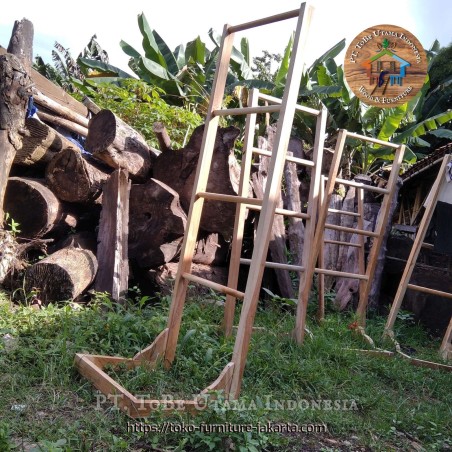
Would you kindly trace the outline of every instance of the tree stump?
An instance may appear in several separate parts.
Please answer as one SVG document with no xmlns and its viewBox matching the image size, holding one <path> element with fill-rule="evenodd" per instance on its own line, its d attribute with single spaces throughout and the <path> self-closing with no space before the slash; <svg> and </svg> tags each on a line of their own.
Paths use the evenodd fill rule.
<svg viewBox="0 0 452 452">
<path fill-rule="evenodd" d="M 25 274 L 25 290 L 29 293 L 35 290 L 39 299 L 46 303 L 67 300 L 72 300 L 82 293 L 93 281 L 97 271 L 98 265 L 95 255 L 91 251 L 79 248 L 68 247 L 58 251 L 28 268 Z"/>
</svg>

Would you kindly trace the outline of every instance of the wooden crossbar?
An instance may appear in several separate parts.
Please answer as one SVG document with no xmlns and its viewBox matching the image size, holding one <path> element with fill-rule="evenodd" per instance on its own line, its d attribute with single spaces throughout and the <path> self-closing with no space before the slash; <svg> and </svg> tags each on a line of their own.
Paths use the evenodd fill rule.
<svg viewBox="0 0 452 452">
<path fill-rule="evenodd" d="M 234 296 L 235 298 L 244 299 L 244 293 L 226 286 L 219 284 L 201 277 L 186 272 L 182 274 L 183 278 L 189 281 L 205 286 L 222 293 Z"/>
<path fill-rule="evenodd" d="M 252 21 L 238 25 L 232 26 L 228 26 L 227 29 L 228 33 L 230 34 L 242 31 L 249 29 L 258 27 L 294 18 L 299 17 L 300 13 L 300 9 L 296 9 L 285 13 L 275 15 L 265 18 L 257 20 Z"/>
<path fill-rule="evenodd" d="M 286 161 L 290 162 L 309 167 L 313 167 L 316 165 L 313 161 L 290 156 L 286 156 Z M 272 157 L 272 152 L 264 150 L 257 148 L 253 148 L 253 153 L 264 156 L 268 157 Z"/>
<path fill-rule="evenodd" d="M 246 115 L 254 113 L 258 114 L 262 114 L 275 112 L 279 112 L 281 108 L 281 105 L 270 105 L 268 106 L 242 107 L 242 108 L 218 109 L 212 112 L 213 116 L 219 116 Z"/>
<path fill-rule="evenodd" d="M 376 232 L 357 229 L 343 226 L 326 223 L 325 225 L 324 223 L 324 228 L 346 232 L 348 233 L 360 235 L 372 237 L 377 237 L 380 235 Z"/>
<path fill-rule="evenodd" d="M 305 106 L 296 104 L 295 108 L 296 110 L 310 114 L 314 116 L 316 116 L 320 115 L 321 111 L 322 110 L 318 110 Z M 260 93 L 259 94 L 259 99 L 265 100 L 266 101 L 270 103 L 279 104 L 281 104 L 282 100 L 278 98 L 266 94 Z"/>
<path fill-rule="evenodd" d="M 382 194 L 388 194 L 390 190 L 370 185 L 368 185 L 350 180 L 348 180 L 340 178 L 335 178 L 336 183 L 338 183 L 349 186 L 366 190 Z"/>
</svg>

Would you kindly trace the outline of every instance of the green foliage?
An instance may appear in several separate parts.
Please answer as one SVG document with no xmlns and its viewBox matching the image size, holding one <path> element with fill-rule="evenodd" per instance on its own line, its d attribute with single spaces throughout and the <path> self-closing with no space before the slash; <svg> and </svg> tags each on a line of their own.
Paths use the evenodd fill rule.
<svg viewBox="0 0 452 452">
<path fill-rule="evenodd" d="M 153 122 L 163 122 L 167 128 L 170 136 L 173 141 L 172 146 L 176 148 L 182 147 L 194 128 L 202 123 L 202 118 L 196 113 L 182 107 L 170 106 L 161 98 L 162 90 L 137 79 L 125 79 L 120 81 L 118 85 L 103 83 L 96 86 L 96 90 L 92 92 L 92 98 L 101 108 L 110 109 L 128 124 L 141 133 L 151 146 L 158 147 L 155 135 L 152 131 Z"/>
<path fill-rule="evenodd" d="M 4 221 L 8 229 L 14 237 L 21 232 L 20 227 L 20 223 L 16 222 L 10 215 L 7 211 L 5 215 Z"/>
</svg>

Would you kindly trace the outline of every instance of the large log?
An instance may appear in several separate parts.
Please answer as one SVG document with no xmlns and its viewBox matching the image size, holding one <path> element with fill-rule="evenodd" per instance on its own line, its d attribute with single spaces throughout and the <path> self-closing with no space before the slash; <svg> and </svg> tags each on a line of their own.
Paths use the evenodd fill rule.
<svg viewBox="0 0 452 452">
<path fill-rule="evenodd" d="M 108 180 L 111 169 L 102 165 L 86 155 L 82 155 L 78 149 L 68 148 L 58 153 L 48 165 L 46 169 L 46 183 L 59 199 L 69 202 L 89 203 L 95 201 L 99 202 L 103 184 Z"/>
<path fill-rule="evenodd" d="M 42 260 L 29 267 L 25 273 L 25 289 L 29 294 L 33 291 L 37 292 L 37 297 L 45 303 L 67 300 L 72 300 L 82 293 L 93 281 L 97 271 L 98 265 L 95 255 L 91 251 L 80 248 L 68 247 L 58 251 Z"/>
<path fill-rule="evenodd" d="M 15 222 L 19 223 L 20 237 L 31 238 L 42 237 L 56 226 L 62 218 L 62 209 L 60 203 L 56 197 L 45 185 L 42 180 L 12 177 L 8 181 L 5 198 L 5 210 Z"/>
<path fill-rule="evenodd" d="M 43 165 L 47 165 L 57 153 L 66 148 L 77 149 L 76 145 L 54 129 L 35 118 L 27 118 L 25 121 L 25 129 L 21 132 L 22 138 L 21 146 L 17 151 L 14 160 L 14 164 L 27 166 L 36 164 Z"/>
<path fill-rule="evenodd" d="M 127 171 L 132 179 L 138 182 L 143 182 L 147 177 L 151 168 L 153 156 L 143 137 L 109 110 L 103 110 L 98 113 L 90 120 L 88 134 L 84 147 L 96 157 L 115 169 L 121 168 Z"/>
<path fill-rule="evenodd" d="M 128 276 L 129 272 L 128 259 L 129 204 L 130 183 L 126 171 L 118 170 L 113 173 L 103 189 L 102 209 L 99 227 L 97 255 L 99 260 L 99 272 L 96 279 L 95 286 L 96 291 L 108 292 L 114 300 L 121 302 L 125 300 L 128 284 Z"/>
<path fill-rule="evenodd" d="M 33 39 L 34 31 L 33 24 L 25 18 L 20 21 L 15 20 L 12 33 L 7 50 L 8 53 L 15 55 L 19 58 L 28 74 L 30 74 L 32 65 L 33 55 Z"/>
<path fill-rule="evenodd" d="M 133 185 L 131 189 L 130 202 L 129 257 L 134 259 L 142 267 L 156 267 L 171 261 L 179 251 L 186 227 L 186 215 L 179 202 L 179 195 L 167 185 L 157 179 L 150 179 L 146 184 Z"/>
<path fill-rule="evenodd" d="M 4 199 L 8 176 L 17 150 L 20 146 L 21 140 L 19 132 L 24 126 L 25 116 L 29 98 L 28 90 L 31 85 L 31 80 L 27 74 L 22 62 L 15 56 L 11 54 L 0 55 L 0 225 L 2 225 L 4 213 L 3 208 Z M 23 49 L 27 40 L 21 42 L 14 46 L 19 56 L 23 56 Z M 27 21 L 30 26 L 32 24 Z"/>
<path fill-rule="evenodd" d="M 165 150 L 158 156 L 153 165 L 153 177 L 161 181 L 172 188 L 179 194 L 182 207 L 188 212 L 193 189 L 196 171 L 204 128 L 204 124 L 195 129 L 186 147 L 179 150 Z M 233 195 L 237 195 L 238 179 L 239 171 L 237 162 L 232 151 L 235 140 L 240 132 L 236 127 L 218 128 L 214 149 L 211 168 L 207 186 L 207 192 L 219 193 Z M 235 209 L 235 204 L 206 200 L 204 204 L 203 213 L 201 219 L 201 227 L 204 231 L 221 233 L 225 238 L 231 237 L 234 225 Z"/>
</svg>

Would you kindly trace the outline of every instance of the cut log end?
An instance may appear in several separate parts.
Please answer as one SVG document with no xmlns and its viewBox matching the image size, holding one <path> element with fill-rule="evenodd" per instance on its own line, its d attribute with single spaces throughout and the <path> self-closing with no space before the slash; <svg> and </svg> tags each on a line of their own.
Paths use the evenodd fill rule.
<svg viewBox="0 0 452 452">
<path fill-rule="evenodd" d="M 90 122 L 89 127 L 89 133 L 86 140 L 86 148 L 94 153 L 103 151 L 112 145 L 115 139 L 117 123 L 115 114 L 109 110 L 101 110 Z"/>
<path fill-rule="evenodd" d="M 33 265 L 26 271 L 25 278 L 25 288 L 27 292 L 35 291 L 39 299 L 46 303 L 67 300 L 72 300 L 82 293 L 91 283 L 94 279 L 97 269 L 97 260 L 92 251 L 69 247 L 56 252 L 48 257 Z"/>
</svg>

